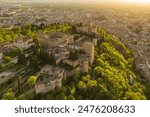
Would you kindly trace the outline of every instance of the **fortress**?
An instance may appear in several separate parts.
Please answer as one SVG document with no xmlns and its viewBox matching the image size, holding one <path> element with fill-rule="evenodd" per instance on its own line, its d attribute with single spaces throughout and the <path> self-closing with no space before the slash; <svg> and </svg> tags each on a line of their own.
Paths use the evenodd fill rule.
<svg viewBox="0 0 150 117">
<path fill-rule="evenodd" d="M 39 43 L 40 44 L 44 47 L 45 51 L 50 55 L 50 53 L 53 53 L 55 61 L 55 66 L 50 66 L 48 65 L 41 69 L 40 75 L 44 78 L 43 79 L 39 81 L 38 80 L 35 86 L 36 92 L 37 93 L 45 93 L 51 90 L 53 90 L 57 87 L 61 87 L 61 83 L 63 79 L 73 76 L 78 75 L 81 73 L 87 73 L 89 69 L 89 66 L 92 65 L 92 64 L 94 60 L 94 51 L 95 47 L 97 44 L 97 38 L 92 38 L 85 34 L 80 35 L 79 37 L 75 39 L 75 36 L 78 36 L 78 34 L 68 34 L 60 32 L 56 33 L 52 33 L 47 35 L 41 34 L 38 35 L 37 39 Z M 88 26 L 89 27 L 84 26 L 86 27 L 80 27 L 79 30 L 86 28 L 88 29 L 84 32 L 91 33 L 95 32 L 95 28 L 93 29 Z M 46 71 L 46 76 L 45 74 L 42 69 L 46 69 L 44 71 Z M 56 68 L 57 66 L 57 71 L 64 71 L 62 72 L 56 72 Z M 82 33 L 84 31 L 83 29 Z M 54 72 L 49 72 L 52 71 Z"/>
</svg>

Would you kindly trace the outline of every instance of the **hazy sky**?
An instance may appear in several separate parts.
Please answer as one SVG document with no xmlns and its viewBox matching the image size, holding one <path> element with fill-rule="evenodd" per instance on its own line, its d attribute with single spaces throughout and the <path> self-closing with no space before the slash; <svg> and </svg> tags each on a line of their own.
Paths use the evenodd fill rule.
<svg viewBox="0 0 150 117">
<path fill-rule="evenodd" d="M 121 3 L 126 2 L 128 2 L 133 3 L 131 2 L 135 3 L 133 2 L 142 3 L 150 3 L 150 0 L 0 0 L 0 2 L 12 1 L 13 2 L 82 2 L 82 3 L 86 2 L 95 3 L 97 2 L 101 3 L 105 2 L 106 3 L 112 3 L 112 2 L 114 3 L 118 2 L 119 3 L 123 2 Z"/>
<path fill-rule="evenodd" d="M 24 1 L 29 1 L 27 2 L 32 1 L 45 2 L 43 1 L 50 2 L 65 2 L 63 1 L 68 2 L 115 2 L 126 1 L 124 0 L 0 0 L 1 1 L 5 1 L 3 2 L 8 1 L 16 1 L 14 2 L 19 1 L 17 2 Z"/>
</svg>

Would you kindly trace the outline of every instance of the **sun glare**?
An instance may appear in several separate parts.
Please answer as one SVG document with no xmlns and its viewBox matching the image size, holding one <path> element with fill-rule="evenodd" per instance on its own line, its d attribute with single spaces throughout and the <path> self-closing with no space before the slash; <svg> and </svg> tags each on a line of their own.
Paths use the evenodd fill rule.
<svg viewBox="0 0 150 117">
<path fill-rule="evenodd" d="M 127 0 L 128 2 L 137 3 L 150 3 L 150 0 Z"/>
</svg>

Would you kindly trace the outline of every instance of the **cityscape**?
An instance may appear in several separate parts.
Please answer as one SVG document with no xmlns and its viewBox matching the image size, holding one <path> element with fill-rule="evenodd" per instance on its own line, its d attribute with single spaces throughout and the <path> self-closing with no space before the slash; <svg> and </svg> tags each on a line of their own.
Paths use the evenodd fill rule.
<svg viewBox="0 0 150 117">
<path fill-rule="evenodd" d="M 0 99 L 5 100 L 84 100 L 143 100 L 150 99 L 150 30 L 150 4 L 125 4 L 119 3 L 113 4 L 97 3 L 87 3 L 83 2 L 79 3 L 67 2 L 42 2 L 36 1 L 31 3 L 22 1 L 18 2 L 1 2 L 0 0 Z"/>
</svg>

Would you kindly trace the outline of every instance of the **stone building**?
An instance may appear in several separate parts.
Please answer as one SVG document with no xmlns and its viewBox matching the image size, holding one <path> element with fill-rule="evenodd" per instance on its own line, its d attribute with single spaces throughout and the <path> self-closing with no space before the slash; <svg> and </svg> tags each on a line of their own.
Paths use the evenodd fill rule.
<svg viewBox="0 0 150 117">
<path fill-rule="evenodd" d="M 35 88 L 36 94 L 41 93 L 45 93 L 55 89 L 57 87 L 61 87 L 62 83 L 62 81 L 65 77 L 66 79 L 66 75 L 64 70 L 58 67 L 50 66 L 51 65 L 47 65 L 45 66 L 41 69 L 40 74 L 41 75 L 38 79 L 35 85 Z"/>
<path fill-rule="evenodd" d="M 60 47 L 57 48 L 52 51 L 54 53 L 55 61 L 56 59 L 56 64 L 57 66 L 60 62 L 69 57 L 69 52 L 64 48 L 58 48 Z"/>
<path fill-rule="evenodd" d="M 34 44 L 33 39 L 29 39 L 25 40 L 21 39 L 16 40 L 14 43 L 10 44 L 13 46 L 12 47 L 18 48 L 22 50 L 25 50 L 33 46 L 34 46 Z"/>
<path fill-rule="evenodd" d="M 66 78 L 66 77 L 77 76 L 81 73 L 87 73 L 89 70 L 89 66 L 93 63 L 94 59 L 94 51 L 96 44 L 97 46 L 97 40 L 99 39 L 89 37 L 85 35 L 80 37 L 77 40 L 73 40 L 73 36 L 72 35 L 68 35 L 64 33 L 59 33 L 53 33 L 48 35 L 40 34 L 40 36 L 38 36 L 38 40 L 39 44 L 43 45 L 48 54 L 53 53 L 55 60 L 56 64 L 54 64 L 58 67 L 47 65 L 42 68 L 40 72 L 40 77 L 37 79 L 39 79 L 35 85 L 36 94 L 41 93 L 45 93 L 55 89 L 57 87 L 61 87 L 62 81 L 62 80 Z M 72 55 L 74 59 L 71 59 L 71 55 Z M 70 52 L 74 51 L 73 52 L 73 53 Z"/>
<path fill-rule="evenodd" d="M 83 48 L 87 54 L 88 59 L 89 57 L 90 64 L 92 64 L 94 60 L 94 49 L 95 47 L 93 42 L 88 41 L 83 44 Z"/>
<path fill-rule="evenodd" d="M 80 72 L 88 72 L 89 66 L 89 61 L 87 57 L 85 56 L 87 55 L 83 55 L 81 53 L 78 57 L 78 59 L 74 60 L 66 59 L 62 62 L 72 67 L 73 68 L 79 67 L 80 68 Z"/>
<path fill-rule="evenodd" d="M 97 33 L 97 26 L 94 26 L 92 22 L 88 23 L 90 24 L 84 24 L 81 26 L 77 26 L 76 28 L 77 32 L 81 32 L 92 33 Z"/>
<path fill-rule="evenodd" d="M 41 33 L 38 34 L 37 38 L 38 42 L 44 46 L 44 47 L 49 48 L 64 47 L 71 41 L 73 41 L 73 36 L 69 35 L 66 34 L 61 32 L 56 32 L 58 33 L 52 33 L 48 35 L 45 35 Z"/>
</svg>

